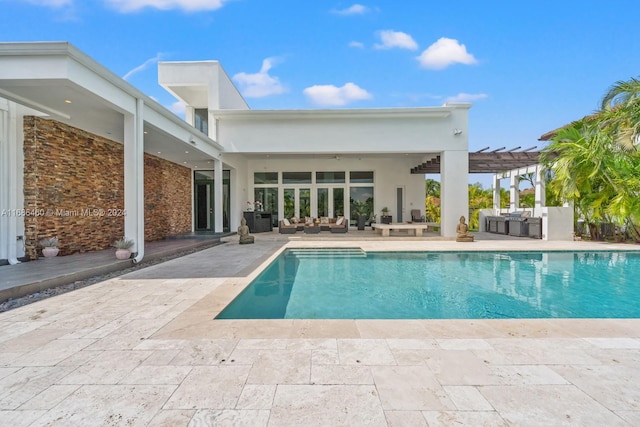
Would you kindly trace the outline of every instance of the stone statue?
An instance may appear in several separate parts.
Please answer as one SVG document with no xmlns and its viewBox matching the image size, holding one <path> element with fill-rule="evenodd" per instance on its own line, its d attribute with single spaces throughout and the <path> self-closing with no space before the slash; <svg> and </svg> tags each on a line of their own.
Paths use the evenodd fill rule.
<svg viewBox="0 0 640 427">
<path fill-rule="evenodd" d="M 246 220 L 243 216 L 241 220 L 241 224 L 238 228 L 237 235 L 238 233 L 239 239 L 239 244 L 253 244 L 254 242 L 254 236 L 249 235 L 249 228 L 246 224 Z"/>
<path fill-rule="evenodd" d="M 461 216 L 458 224 L 456 230 L 457 235 L 456 240 L 458 242 L 474 242 L 474 236 L 468 232 L 468 226 L 465 221 L 465 217 Z"/>
</svg>

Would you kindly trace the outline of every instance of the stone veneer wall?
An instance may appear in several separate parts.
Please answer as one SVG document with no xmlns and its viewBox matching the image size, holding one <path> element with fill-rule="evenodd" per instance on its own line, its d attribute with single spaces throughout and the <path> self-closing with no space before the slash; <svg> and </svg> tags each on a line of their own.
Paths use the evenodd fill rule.
<svg viewBox="0 0 640 427">
<path fill-rule="evenodd" d="M 191 173 L 190 169 L 145 153 L 144 164 L 145 218 L 145 241 L 161 240 L 170 235 L 191 232 L 192 228 L 192 208 Z"/>
<path fill-rule="evenodd" d="M 123 237 L 124 223 L 124 154 L 123 145 L 56 121 L 29 116 L 24 118 L 24 199 L 25 209 L 32 212 L 44 212 L 44 216 L 25 216 L 25 240 L 26 254 L 34 260 L 41 253 L 37 242 L 44 237 L 58 236 L 61 255 L 106 249 L 117 239 Z M 145 241 L 164 239 L 167 235 L 191 232 L 191 169 L 145 154 Z"/>
</svg>

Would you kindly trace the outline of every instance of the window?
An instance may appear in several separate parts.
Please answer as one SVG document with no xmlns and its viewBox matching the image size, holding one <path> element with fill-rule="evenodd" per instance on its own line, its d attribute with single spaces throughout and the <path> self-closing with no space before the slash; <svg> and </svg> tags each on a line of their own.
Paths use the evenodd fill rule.
<svg viewBox="0 0 640 427">
<path fill-rule="evenodd" d="M 311 200 L 311 189 L 299 189 L 299 197 L 300 211 L 299 213 L 301 218 L 311 216 L 311 208 L 310 204 Z"/>
<path fill-rule="evenodd" d="M 197 180 L 213 180 L 214 178 L 214 172 L 215 171 L 212 170 L 208 171 L 195 171 L 194 174 L 194 179 Z"/>
<path fill-rule="evenodd" d="M 350 216 L 353 224 L 357 223 L 358 217 L 363 215 L 367 220 L 373 215 L 373 204 L 374 200 L 373 195 L 373 187 L 350 187 Z"/>
<path fill-rule="evenodd" d="M 195 109 L 194 114 L 194 127 L 206 135 L 208 135 L 208 109 Z"/>
<path fill-rule="evenodd" d="M 311 172 L 283 172 L 283 184 L 311 184 Z"/>
<path fill-rule="evenodd" d="M 344 188 L 333 188 L 333 209 L 335 217 L 340 216 L 344 216 Z"/>
<path fill-rule="evenodd" d="M 329 188 L 317 188 L 317 217 L 327 217 L 329 210 Z"/>
<path fill-rule="evenodd" d="M 262 202 L 263 209 L 265 212 L 269 212 L 272 214 L 272 218 L 273 226 L 277 226 L 278 216 L 278 187 L 264 187 L 262 188 L 254 188 L 254 200 Z"/>
<path fill-rule="evenodd" d="M 284 199 L 284 218 L 290 218 L 296 216 L 295 211 L 295 189 L 284 189 L 283 195 Z"/>
<path fill-rule="evenodd" d="M 254 184 L 278 184 L 278 173 L 276 172 L 255 172 L 254 175 Z"/>
<path fill-rule="evenodd" d="M 373 172 L 371 171 L 353 171 L 351 172 L 350 173 L 350 182 L 353 183 L 373 183 L 374 181 L 373 176 Z"/>
<path fill-rule="evenodd" d="M 316 183 L 320 184 L 331 183 L 345 183 L 345 172 L 316 172 Z"/>
</svg>

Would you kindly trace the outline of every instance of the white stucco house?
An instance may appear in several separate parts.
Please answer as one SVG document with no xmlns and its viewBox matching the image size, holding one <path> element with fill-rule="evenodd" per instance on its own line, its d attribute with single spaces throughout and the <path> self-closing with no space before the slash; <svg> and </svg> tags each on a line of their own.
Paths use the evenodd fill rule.
<svg viewBox="0 0 640 427">
<path fill-rule="evenodd" d="M 415 173 L 415 166 L 437 158 L 441 169 L 441 236 L 454 237 L 459 216 L 468 215 L 468 114 L 470 103 L 451 103 L 440 107 L 306 110 L 251 110 L 218 61 L 159 63 L 159 83 L 187 106 L 185 121 L 71 45 L 63 42 L 39 43 L 0 43 L 0 212 L 0 258 L 14 262 L 30 250 L 41 237 L 55 233 L 71 243 L 67 253 L 101 248 L 93 242 L 104 237 L 103 243 L 119 233 L 135 240 L 138 261 L 144 256 L 144 241 L 163 237 L 153 233 L 162 226 L 165 235 L 195 231 L 235 231 L 248 205 L 258 201 L 277 219 L 292 216 L 350 216 L 353 206 L 364 206 L 372 216 L 387 207 L 395 222 L 407 221 L 413 208 L 424 212 L 424 173 Z M 109 230 L 106 237 L 96 234 L 91 242 L 81 241 L 79 227 Z M 103 212 L 100 223 L 83 208 Z M 80 165 L 88 165 L 97 158 L 99 166 L 90 171 Z M 79 210 L 58 207 L 72 200 Z M 91 188 L 91 194 L 79 194 L 83 185 Z"/>
</svg>

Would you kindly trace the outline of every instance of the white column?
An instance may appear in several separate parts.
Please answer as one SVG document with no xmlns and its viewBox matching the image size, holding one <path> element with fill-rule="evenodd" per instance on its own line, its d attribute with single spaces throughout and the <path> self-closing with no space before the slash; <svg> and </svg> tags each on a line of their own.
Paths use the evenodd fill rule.
<svg viewBox="0 0 640 427">
<path fill-rule="evenodd" d="M 191 106 L 187 105 L 186 107 L 185 105 L 185 121 L 192 126 L 195 127 L 195 109 Z"/>
<path fill-rule="evenodd" d="M 137 254 L 134 262 L 139 262 L 144 257 L 144 145 L 143 122 L 144 102 L 139 98 L 136 103 L 136 114 L 126 114 L 124 120 L 124 207 L 126 211 L 125 222 L 125 237 L 134 240 L 135 244 L 131 251 Z"/>
<path fill-rule="evenodd" d="M 500 183 L 500 179 L 496 173 L 493 177 L 493 205 L 494 215 L 498 215 L 500 214 L 501 202 L 501 197 L 500 192 L 501 188 Z"/>
<path fill-rule="evenodd" d="M 17 224 L 23 217 L 17 215 L 16 211 L 22 207 L 18 207 L 18 197 L 16 189 L 18 188 L 17 147 L 17 108 L 15 103 L 9 101 L 5 104 L 0 104 L 1 115 L 0 122 L 0 259 L 7 259 L 10 264 L 20 263 L 17 259 Z"/>
<path fill-rule="evenodd" d="M 441 233 L 443 237 L 456 237 L 456 227 L 462 215 L 469 221 L 468 186 L 468 151 L 443 151 L 441 155 Z"/>
<path fill-rule="evenodd" d="M 514 171 L 512 171 L 510 179 L 510 212 L 517 211 L 519 207 L 519 175 Z"/>
<path fill-rule="evenodd" d="M 542 216 L 542 207 L 546 207 L 546 186 L 544 178 L 544 171 L 542 165 L 537 165 L 536 167 L 535 174 L 536 178 L 535 183 L 535 199 L 534 212 L 533 216 L 538 217 Z"/>
<path fill-rule="evenodd" d="M 215 115 L 214 114 L 211 110 L 208 110 L 208 137 L 212 139 L 217 142 L 218 138 L 218 122 Z"/>
<path fill-rule="evenodd" d="M 214 232 L 223 232 L 223 165 L 221 159 L 214 159 Z"/>
</svg>

